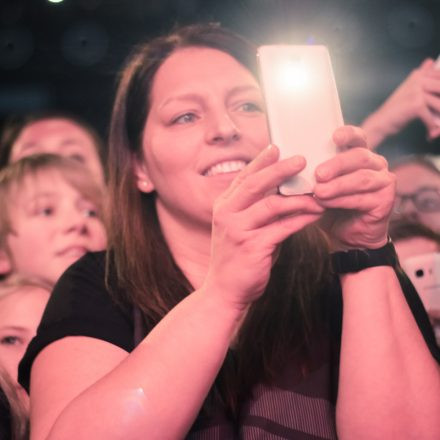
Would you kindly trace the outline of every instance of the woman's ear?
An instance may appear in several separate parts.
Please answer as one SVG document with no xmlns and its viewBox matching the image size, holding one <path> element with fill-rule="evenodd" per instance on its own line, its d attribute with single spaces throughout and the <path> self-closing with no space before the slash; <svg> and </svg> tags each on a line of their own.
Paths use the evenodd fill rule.
<svg viewBox="0 0 440 440">
<path fill-rule="evenodd" d="M 134 157 L 133 162 L 133 169 L 135 174 L 137 186 L 140 191 L 146 193 L 150 193 L 154 191 L 154 186 L 150 178 L 145 162 Z"/>
<path fill-rule="evenodd" d="M 0 275 L 5 275 L 9 274 L 12 270 L 12 265 L 11 260 L 6 251 L 1 249 L 0 250 Z"/>
</svg>

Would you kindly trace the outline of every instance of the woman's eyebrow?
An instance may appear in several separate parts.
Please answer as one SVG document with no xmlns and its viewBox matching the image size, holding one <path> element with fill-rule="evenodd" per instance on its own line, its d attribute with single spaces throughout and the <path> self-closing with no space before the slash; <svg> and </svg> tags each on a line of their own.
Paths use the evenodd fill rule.
<svg viewBox="0 0 440 440">
<path fill-rule="evenodd" d="M 242 93 L 247 92 L 256 92 L 260 95 L 261 91 L 259 87 L 254 85 L 244 85 L 242 86 L 238 86 L 234 87 L 230 90 L 228 94 L 231 95 L 233 95 Z"/>
<path fill-rule="evenodd" d="M 203 99 L 201 95 L 196 93 L 183 93 L 183 94 L 170 97 L 160 104 L 158 108 L 159 110 L 163 108 L 169 104 L 176 101 L 190 101 L 201 102 Z M 227 96 L 231 96 L 242 93 L 247 92 L 255 92 L 260 93 L 260 88 L 255 85 L 239 85 L 241 86 L 236 86 L 232 88 L 227 92 Z"/>
</svg>

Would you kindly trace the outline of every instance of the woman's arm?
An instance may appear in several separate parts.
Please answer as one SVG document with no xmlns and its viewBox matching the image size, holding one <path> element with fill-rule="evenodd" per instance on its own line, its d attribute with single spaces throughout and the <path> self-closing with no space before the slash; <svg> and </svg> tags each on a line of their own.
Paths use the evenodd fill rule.
<svg viewBox="0 0 440 440">
<path fill-rule="evenodd" d="M 337 404 L 337 430 L 341 440 L 408 439 L 432 440 L 440 438 L 440 371 L 429 350 L 414 319 L 393 269 L 386 266 L 377 266 L 341 276 L 343 296 L 343 316 L 339 384 Z M 356 127 L 346 127 L 335 132 L 335 142 L 340 145 L 342 141 L 352 147 L 318 167 L 315 194 L 320 203 L 327 208 L 332 208 L 325 215 L 323 223 L 331 236 L 334 250 L 361 249 L 379 249 L 387 243 L 388 222 L 394 199 L 395 177 L 388 171 L 385 159 L 367 149 L 365 137 Z"/>
<path fill-rule="evenodd" d="M 144 341 L 129 355 L 124 351 L 106 342 L 84 337 L 69 337 L 53 343 L 43 350 L 37 358 L 32 369 L 31 392 L 31 439 L 145 439 L 172 439 L 183 438 L 195 418 L 224 358 L 229 342 L 242 311 L 215 301 L 222 296 L 201 290 L 190 295 L 162 320 Z"/>
<path fill-rule="evenodd" d="M 300 171 L 306 165 L 303 159 L 295 158 L 278 161 L 278 150 L 272 147 L 265 150 L 241 172 L 215 204 L 213 217 L 212 248 L 209 269 L 203 285 L 173 308 L 147 336 L 132 353 L 128 354 L 106 343 L 88 338 L 65 338 L 46 347 L 37 357 L 32 370 L 31 391 L 32 413 L 32 439 L 75 440 L 88 439 L 176 439 L 184 437 L 191 426 L 222 364 L 230 343 L 249 305 L 265 291 L 277 246 L 288 236 L 319 218 L 323 210 L 311 196 L 285 197 L 273 193 L 275 188 L 288 177 Z"/>
<path fill-rule="evenodd" d="M 337 415 L 338 433 L 341 439 L 371 440 L 388 438 L 436 440 L 440 437 L 440 369 L 430 353 L 405 299 L 394 271 L 391 267 L 382 266 L 366 269 L 356 273 L 341 276 L 343 295 L 343 320 Z"/>
</svg>

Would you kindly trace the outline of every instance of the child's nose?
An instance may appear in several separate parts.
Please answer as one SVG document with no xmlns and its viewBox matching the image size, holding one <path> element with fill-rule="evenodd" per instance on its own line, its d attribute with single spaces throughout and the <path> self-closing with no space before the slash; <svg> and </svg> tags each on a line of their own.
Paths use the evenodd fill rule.
<svg viewBox="0 0 440 440">
<path fill-rule="evenodd" d="M 88 228 L 88 221 L 89 217 L 88 217 L 82 212 L 75 210 L 68 214 L 68 216 L 66 223 L 65 231 L 68 233 L 72 232 L 83 233 L 87 232 Z"/>
</svg>

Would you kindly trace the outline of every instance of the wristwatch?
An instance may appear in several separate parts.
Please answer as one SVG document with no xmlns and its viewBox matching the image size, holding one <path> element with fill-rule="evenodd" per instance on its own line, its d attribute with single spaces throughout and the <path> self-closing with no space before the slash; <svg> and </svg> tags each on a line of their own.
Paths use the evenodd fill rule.
<svg viewBox="0 0 440 440">
<path fill-rule="evenodd" d="M 389 238 L 387 244 L 380 248 L 376 249 L 353 249 L 345 251 L 339 251 L 331 254 L 331 262 L 334 273 L 339 274 L 355 273 L 367 268 L 379 266 L 391 266 L 395 268 L 400 264 L 393 244 Z"/>
</svg>

